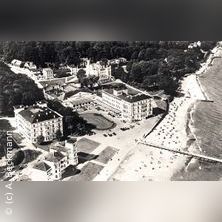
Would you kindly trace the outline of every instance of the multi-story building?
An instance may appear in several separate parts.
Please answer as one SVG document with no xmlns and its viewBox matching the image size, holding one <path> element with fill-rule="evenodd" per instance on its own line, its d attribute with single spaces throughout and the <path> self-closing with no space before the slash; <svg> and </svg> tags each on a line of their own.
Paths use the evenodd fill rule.
<svg viewBox="0 0 222 222">
<path fill-rule="evenodd" d="M 153 99 L 149 96 L 139 91 L 134 90 L 136 89 L 131 89 L 127 88 L 124 84 L 120 83 L 121 84 L 116 84 L 113 88 L 109 89 L 106 89 L 102 91 L 102 102 L 109 107 L 120 114 L 122 119 L 130 122 L 144 119 L 152 115 L 152 105 L 151 100 Z"/>
<path fill-rule="evenodd" d="M 15 113 L 16 125 L 19 132 L 32 142 L 35 143 L 37 142 L 37 138 L 41 135 L 44 137 L 44 141 L 51 141 L 56 137 L 56 133 L 59 129 L 63 135 L 63 120 L 62 122 L 63 117 L 58 113 L 49 108 L 48 108 L 46 103 L 37 103 L 36 105 L 25 107 L 24 106 L 16 107 L 14 108 Z"/>
<path fill-rule="evenodd" d="M 45 68 L 42 70 L 43 78 L 44 79 L 46 80 L 54 78 L 53 70 L 50 68 Z"/>
<path fill-rule="evenodd" d="M 109 81 L 113 78 L 111 75 L 111 66 L 103 63 L 102 61 L 99 61 L 95 63 L 90 63 L 90 59 L 84 58 L 82 62 L 83 63 L 82 66 L 85 66 L 80 68 L 75 69 L 76 74 L 80 69 L 81 69 L 85 70 L 86 74 L 86 76 L 95 76 L 99 77 L 99 79 L 98 81 L 102 83 L 105 83 Z"/>
<path fill-rule="evenodd" d="M 57 151 L 52 151 L 54 152 L 50 152 L 45 158 L 44 162 L 49 165 L 51 170 L 50 171 L 50 176 L 49 180 L 57 180 L 61 178 L 62 176 L 62 174 L 67 166 L 69 165 L 68 162 L 67 155 L 65 155 L 61 152 Z"/>
<path fill-rule="evenodd" d="M 32 170 L 31 174 L 32 180 L 43 181 L 49 181 L 58 180 L 62 178 L 62 175 L 67 167 L 71 165 L 75 166 L 76 165 L 78 164 L 77 147 L 77 140 L 75 139 L 67 139 L 69 140 L 65 141 L 65 146 L 56 146 L 50 149 L 49 153 L 45 156 L 43 160 L 41 160 L 35 164 Z"/>
</svg>

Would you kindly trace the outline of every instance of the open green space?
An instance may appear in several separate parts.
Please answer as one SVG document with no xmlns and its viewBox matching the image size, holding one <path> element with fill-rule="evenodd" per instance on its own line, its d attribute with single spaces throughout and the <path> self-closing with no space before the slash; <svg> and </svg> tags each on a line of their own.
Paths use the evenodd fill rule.
<svg viewBox="0 0 222 222">
<path fill-rule="evenodd" d="M 115 123 L 109 120 L 102 115 L 97 113 L 84 113 L 79 115 L 84 119 L 90 124 L 94 125 L 97 128 L 95 129 L 101 130 L 105 130 L 110 129 L 115 127 Z"/>
</svg>

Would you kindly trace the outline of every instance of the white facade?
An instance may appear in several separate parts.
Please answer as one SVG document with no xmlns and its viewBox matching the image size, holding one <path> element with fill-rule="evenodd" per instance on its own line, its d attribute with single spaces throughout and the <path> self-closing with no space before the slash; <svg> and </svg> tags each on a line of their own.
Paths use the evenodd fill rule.
<svg viewBox="0 0 222 222">
<path fill-rule="evenodd" d="M 85 68 L 76 68 L 75 70 L 76 74 L 80 69 L 82 69 L 86 71 L 86 76 L 97 76 L 99 77 L 99 81 L 104 82 L 111 79 L 112 78 L 111 73 L 111 66 L 106 65 L 102 65 L 99 61 L 95 63 L 90 63 L 90 60 L 85 58 L 83 62 L 85 64 Z"/>
<path fill-rule="evenodd" d="M 34 107 L 23 107 L 15 109 L 15 113 L 16 125 L 19 132 L 32 142 L 35 143 L 37 142 L 37 137 L 41 135 L 44 136 L 44 141 L 52 141 L 56 136 L 56 130 L 60 130 L 63 135 L 63 125 L 62 116 L 51 109 L 37 106 Z"/>
<path fill-rule="evenodd" d="M 67 155 L 63 155 L 62 153 L 55 151 L 51 153 L 49 153 L 48 157 L 45 158 L 44 162 L 48 164 L 50 167 L 51 168 L 49 180 L 57 180 L 61 179 L 63 173 L 65 169 L 69 164 Z M 55 156 L 58 155 L 60 156 Z"/>
<path fill-rule="evenodd" d="M 66 141 L 65 142 L 65 146 L 59 147 L 55 147 L 49 151 L 49 152 L 41 161 L 34 165 L 31 172 L 31 177 L 33 181 L 49 181 L 60 180 L 65 170 L 69 165 L 73 165 L 74 166 L 78 164 L 77 147 L 77 140 L 75 139 L 70 139 Z"/>
<path fill-rule="evenodd" d="M 77 147 L 76 139 L 75 141 L 73 140 L 67 140 L 65 143 L 65 147 L 67 150 L 67 158 L 69 165 L 77 165 L 78 163 L 78 157 L 77 152 L 78 154 Z"/>
<path fill-rule="evenodd" d="M 36 70 L 37 68 L 37 66 L 32 62 L 27 62 L 24 64 L 24 68 L 26 68 L 32 70 Z"/>
<path fill-rule="evenodd" d="M 43 79 L 47 79 L 46 80 L 54 78 L 53 71 L 51 68 L 44 68 L 42 71 L 43 75 Z"/>
<path fill-rule="evenodd" d="M 11 61 L 11 65 L 18 67 L 20 67 L 22 65 L 22 61 L 15 59 Z"/>
<path fill-rule="evenodd" d="M 125 89 L 123 90 L 117 90 L 107 91 L 103 90 L 102 95 L 102 102 L 106 105 L 107 105 L 112 109 L 114 109 L 114 111 L 118 111 L 121 115 L 122 119 L 130 122 L 144 119 L 152 115 L 152 109 L 151 98 L 143 94 L 133 95 L 135 96 L 129 95 L 127 94 L 127 90 Z"/>
</svg>

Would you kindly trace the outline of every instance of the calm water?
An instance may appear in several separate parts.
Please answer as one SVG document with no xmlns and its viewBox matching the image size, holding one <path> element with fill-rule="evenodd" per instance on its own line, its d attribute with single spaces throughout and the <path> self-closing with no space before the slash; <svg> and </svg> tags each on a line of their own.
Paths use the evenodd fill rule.
<svg viewBox="0 0 222 222">
<path fill-rule="evenodd" d="M 194 126 L 196 129 L 195 133 L 198 139 L 199 144 L 206 154 L 213 156 L 222 158 L 222 58 L 218 59 L 215 59 L 214 63 L 210 70 L 200 77 L 200 81 L 204 89 L 207 94 L 208 98 L 214 101 L 213 103 L 208 102 L 200 102 L 197 104 L 196 109 L 193 116 L 194 120 Z"/>
<path fill-rule="evenodd" d="M 207 95 L 209 99 L 214 101 L 213 103 L 207 102 L 200 102 L 195 106 L 195 110 L 192 115 L 194 122 L 195 134 L 197 138 L 199 144 L 205 154 L 215 157 L 222 158 L 222 58 L 215 60 L 213 65 L 200 79 L 201 84 Z M 175 174 L 171 179 L 174 180 L 199 180 L 203 181 L 210 180 L 222 180 L 222 164 L 217 164 L 213 163 L 203 162 L 196 161 L 195 165 L 187 170 L 183 169 Z"/>
</svg>

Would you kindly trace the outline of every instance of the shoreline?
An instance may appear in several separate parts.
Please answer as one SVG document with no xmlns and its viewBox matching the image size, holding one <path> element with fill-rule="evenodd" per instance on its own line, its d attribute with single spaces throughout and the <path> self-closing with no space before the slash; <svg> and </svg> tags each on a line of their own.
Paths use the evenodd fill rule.
<svg viewBox="0 0 222 222">
<path fill-rule="evenodd" d="M 194 116 L 197 111 L 197 108 L 200 103 L 197 99 L 190 107 L 187 114 L 187 132 L 188 142 L 190 141 L 188 140 L 193 140 L 188 146 L 187 148 L 193 152 L 197 152 L 201 153 L 205 152 L 201 147 L 201 141 L 198 140 L 196 133 L 197 128 L 195 126 L 195 121 Z M 216 46 L 212 51 L 212 52 L 206 62 L 202 67 L 202 71 L 198 70 L 195 74 L 196 78 L 196 82 L 198 85 L 206 101 L 210 100 L 209 96 L 206 91 L 207 91 L 201 83 L 200 81 L 200 77 L 203 77 L 208 70 L 213 66 L 213 60 L 219 56 L 221 56 L 221 50 L 220 46 Z M 199 167 L 200 170 L 202 168 L 201 167 L 198 160 L 191 158 L 184 168 L 180 169 L 180 171 L 176 173 L 175 174 L 172 178 L 175 180 L 183 178 L 183 172 L 188 172 L 189 168 L 195 168 Z"/>
<path fill-rule="evenodd" d="M 202 151 L 195 134 L 195 129 L 193 115 L 199 102 L 208 100 L 205 90 L 202 87 L 199 81 L 200 72 L 199 70 L 194 73 L 186 76 L 181 81 L 181 89 L 183 96 L 179 97 L 175 97 L 173 101 L 169 104 L 169 112 L 165 117 L 148 136 L 144 139 L 146 143 L 153 145 L 167 147 L 173 151 L 178 149 L 201 153 Z M 151 181 L 161 181 L 178 180 L 184 177 L 179 173 L 188 168 L 191 163 L 195 162 L 195 159 L 168 151 L 157 149 L 147 145 L 138 144 L 136 148 L 130 151 L 119 166 L 114 174 L 112 175 L 111 180 L 118 181 L 148 180 Z M 204 73 L 209 67 L 209 57 L 206 62 L 201 66 Z M 181 178 L 175 178 L 178 173 Z M 214 56 L 213 52 L 210 56 Z"/>
</svg>

